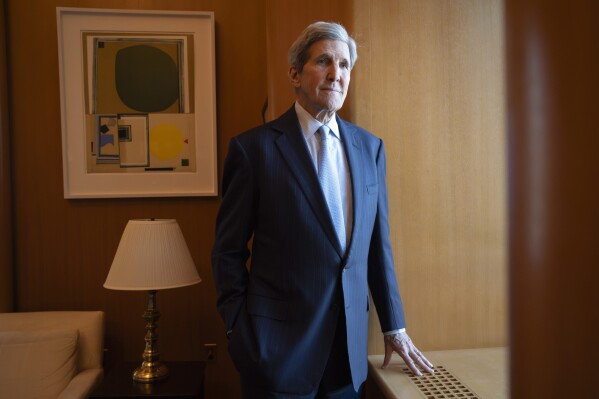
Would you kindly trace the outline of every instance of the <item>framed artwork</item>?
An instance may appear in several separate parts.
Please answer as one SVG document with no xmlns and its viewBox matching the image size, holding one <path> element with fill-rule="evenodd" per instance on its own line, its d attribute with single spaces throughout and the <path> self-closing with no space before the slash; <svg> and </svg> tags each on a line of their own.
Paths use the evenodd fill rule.
<svg viewBox="0 0 599 399">
<path fill-rule="evenodd" d="M 66 198 L 217 196 L 217 186 L 214 17 L 210 12 L 116 10 L 57 7 L 57 20 L 61 106 L 64 194 Z"/>
</svg>

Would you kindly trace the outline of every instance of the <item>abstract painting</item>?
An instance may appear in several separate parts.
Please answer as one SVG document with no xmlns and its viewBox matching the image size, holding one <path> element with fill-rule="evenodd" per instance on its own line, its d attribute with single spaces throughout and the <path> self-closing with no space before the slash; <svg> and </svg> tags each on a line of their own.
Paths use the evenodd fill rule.
<svg viewBox="0 0 599 399">
<path fill-rule="evenodd" d="M 214 22 L 212 13 L 83 9 L 57 7 L 63 127 L 63 154 L 65 198 L 216 195 L 216 122 L 214 70 Z"/>
</svg>

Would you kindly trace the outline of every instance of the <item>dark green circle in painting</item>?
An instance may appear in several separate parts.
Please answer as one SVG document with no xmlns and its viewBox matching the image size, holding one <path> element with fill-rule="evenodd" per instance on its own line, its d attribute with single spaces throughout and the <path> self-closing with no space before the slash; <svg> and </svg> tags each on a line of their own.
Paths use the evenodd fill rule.
<svg viewBox="0 0 599 399">
<path fill-rule="evenodd" d="M 157 112 L 165 110 L 179 98 L 179 72 L 176 64 L 170 56 L 156 47 L 145 45 L 136 45 L 119 50 L 116 55 L 115 68 L 115 82 L 117 92 L 123 103 L 132 109 L 142 112 Z"/>
</svg>

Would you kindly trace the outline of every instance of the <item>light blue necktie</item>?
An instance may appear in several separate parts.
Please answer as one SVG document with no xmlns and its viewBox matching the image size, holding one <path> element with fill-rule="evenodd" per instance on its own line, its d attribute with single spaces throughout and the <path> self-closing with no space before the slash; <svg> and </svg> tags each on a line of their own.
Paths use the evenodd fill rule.
<svg viewBox="0 0 599 399">
<path fill-rule="evenodd" d="M 318 153 L 318 177 L 326 199 L 333 221 L 336 232 L 343 252 L 345 252 L 346 246 L 346 234 L 340 188 L 338 178 L 338 173 L 334 163 L 330 154 L 331 139 L 328 126 L 324 125 L 317 131 L 321 138 L 321 144 Z"/>
</svg>

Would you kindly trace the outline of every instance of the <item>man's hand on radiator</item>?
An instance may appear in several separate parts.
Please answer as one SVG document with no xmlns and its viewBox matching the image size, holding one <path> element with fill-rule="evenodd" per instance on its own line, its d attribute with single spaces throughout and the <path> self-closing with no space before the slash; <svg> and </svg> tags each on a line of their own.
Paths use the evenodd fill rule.
<svg viewBox="0 0 599 399">
<path fill-rule="evenodd" d="M 434 372 L 434 367 L 430 361 L 415 347 L 407 333 L 403 331 L 397 334 L 385 335 L 384 339 L 385 343 L 385 355 L 382 367 L 383 369 L 387 367 L 390 362 L 393 352 L 397 352 L 403 359 L 414 375 L 421 376 L 422 374 L 421 370 L 433 374 Z"/>
</svg>

